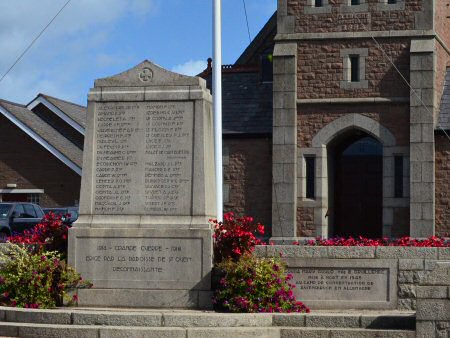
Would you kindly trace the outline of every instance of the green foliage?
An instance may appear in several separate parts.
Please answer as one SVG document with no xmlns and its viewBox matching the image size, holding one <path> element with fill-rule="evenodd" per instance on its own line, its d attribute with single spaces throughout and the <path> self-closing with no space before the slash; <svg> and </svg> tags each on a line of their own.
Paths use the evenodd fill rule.
<svg viewBox="0 0 450 338">
<path fill-rule="evenodd" d="M 309 312 L 309 309 L 302 303 L 296 300 L 293 291 L 294 285 L 288 282 L 292 279 L 292 274 L 286 274 L 285 267 L 278 258 L 257 258 L 250 254 L 245 254 L 237 261 L 230 259 L 224 261 L 217 266 L 224 271 L 225 277 L 220 280 L 218 289 L 213 300 L 217 307 L 232 312 Z"/>
<path fill-rule="evenodd" d="M 21 245 L 9 243 L 0 250 L 0 305 L 33 308 L 50 308 L 63 305 L 63 301 L 67 301 L 69 305 L 76 300 L 76 296 L 70 297 L 68 292 L 77 288 L 84 287 L 90 287 L 90 283 L 82 281 L 80 275 L 72 268 L 67 265 L 64 260 L 61 260 L 61 254 L 55 251 L 45 251 L 41 250 L 37 252 L 31 250 L 25 245 Z"/>
</svg>

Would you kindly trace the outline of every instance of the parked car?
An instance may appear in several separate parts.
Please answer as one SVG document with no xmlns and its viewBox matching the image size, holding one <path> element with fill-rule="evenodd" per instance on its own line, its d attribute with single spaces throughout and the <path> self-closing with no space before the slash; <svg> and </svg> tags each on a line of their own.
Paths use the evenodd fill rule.
<svg viewBox="0 0 450 338">
<path fill-rule="evenodd" d="M 16 233 L 22 233 L 24 230 L 33 228 L 36 224 L 40 223 L 44 215 L 44 213 L 40 206 L 32 203 L 12 202 L 0 203 L 0 241 L 4 242 L 9 235 Z"/>
<path fill-rule="evenodd" d="M 78 218 L 78 207 L 62 207 L 60 208 L 43 208 L 43 213 L 47 214 L 51 212 L 55 214 L 56 215 L 61 216 L 63 223 L 68 225 L 71 226 L 73 222 L 75 222 Z"/>
</svg>

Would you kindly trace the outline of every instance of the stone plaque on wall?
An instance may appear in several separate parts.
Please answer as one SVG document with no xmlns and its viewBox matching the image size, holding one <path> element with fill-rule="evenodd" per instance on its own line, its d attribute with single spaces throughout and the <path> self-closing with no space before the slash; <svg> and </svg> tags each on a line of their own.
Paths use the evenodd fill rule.
<svg viewBox="0 0 450 338">
<path fill-rule="evenodd" d="M 341 259 L 319 259 L 287 258 L 288 269 L 293 275 L 292 283 L 296 286 L 295 291 L 297 298 L 303 301 L 309 306 L 318 309 L 355 309 L 359 308 L 366 309 L 382 309 L 397 308 L 397 262 L 393 260 L 353 259 L 349 260 Z"/>
<path fill-rule="evenodd" d="M 163 69 L 148 60 L 131 69 L 112 77 L 96 80 L 88 98 L 88 117 L 85 141 L 79 218 L 69 233 L 69 262 L 87 279 L 94 283 L 93 289 L 79 291 L 80 304 L 105 306 L 194 307 L 207 306 L 210 294 L 210 275 L 212 264 L 212 231 L 208 220 L 215 217 L 214 152 L 211 97 L 203 79 L 181 75 Z"/>
</svg>

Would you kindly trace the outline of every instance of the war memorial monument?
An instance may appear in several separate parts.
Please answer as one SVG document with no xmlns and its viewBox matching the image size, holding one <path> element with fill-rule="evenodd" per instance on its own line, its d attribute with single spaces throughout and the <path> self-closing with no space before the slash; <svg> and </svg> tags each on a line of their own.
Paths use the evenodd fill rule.
<svg viewBox="0 0 450 338">
<path fill-rule="evenodd" d="M 145 61 L 134 68 L 115 76 L 96 80 L 88 98 L 88 117 L 85 144 L 79 219 L 69 233 L 69 262 L 87 279 L 93 282 L 94 288 L 79 291 L 80 305 L 95 306 L 183 308 L 202 307 L 210 302 L 210 274 L 212 266 L 212 232 L 208 221 L 215 213 L 214 155 L 211 96 L 203 79 L 172 73 L 148 61 Z"/>
</svg>

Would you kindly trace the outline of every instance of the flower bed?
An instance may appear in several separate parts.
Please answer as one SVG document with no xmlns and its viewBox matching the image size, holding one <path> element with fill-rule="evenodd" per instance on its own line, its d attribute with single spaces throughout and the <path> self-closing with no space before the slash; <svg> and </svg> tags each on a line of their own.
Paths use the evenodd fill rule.
<svg viewBox="0 0 450 338">
<path fill-rule="evenodd" d="M 361 237 L 355 238 L 351 237 L 347 238 L 340 237 L 328 239 L 318 238 L 311 240 L 306 240 L 302 242 L 293 242 L 293 245 L 320 246 L 362 246 L 366 247 L 375 246 L 388 246 L 411 247 L 450 247 L 450 239 L 433 236 L 426 239 L 417 239 L 409 237 L 403 237 L 399 239 L 390 239 L 386 238 L 376 239 L 372 239 Z"/>
<path fill-rule="evenodd" d="M 214 258 L 216 266 L 215 272 L 216 276 L 215 294 L 213 301 L 216 310 L 234 312 L 309 312 L 309 308 L 296 299 L 293 290 L 296 286 L 291 283 L 292 274 L 286 273 L 285 264 L 281 262 L 279 258 L 258 258 L 252 254 L 256 245 L 262 244 L 261 240 L 256 237 L 264 234 L 264 225 L 254 222 L 253 218 L 247 216 L 237 217 L 232 213 L 225 213 L 223 222 L 211 220 L 214 231 Z"/>
<path fill-rule="evenodd" d="M 67 253 L 68 227 L 62 221 L 61 217 L 51 213 L 44 217 L 41 223 L 21 234 L 15 234 L 8 239 L 9 243 L 5 244 L 0 252 L 0 259 L 2 263 L 0 269 L 0 305 L 17 307 L 34 308 L 51 308 L 65 304 L 70 305 L 77 302 L 77 295 L 71 296 L 71 291 L 81 288 L 88 288 L 93 285 L 88 281 L 84 281 L 81 277 L 72 267 L 68 266 L 65 260 Z"/>
<path fill-rule="evenodd" d="M 245 254 L 239 260 L 235 261 L 228 259 L 217 266 L 224 272 L 224 277 L 220 281 L 212 302 L 216 305 L 216 309 L 233 312 L 285 312 L 289 313 L 294 312 L 309 312 L 309 308 L 296 299 L 293 290 L 296 286 L 289 281 L 294 277 L 290 273 L 286 273 L 286 266 L 277 258 L 258 258 L 250 254 Z"/>
</svg>

